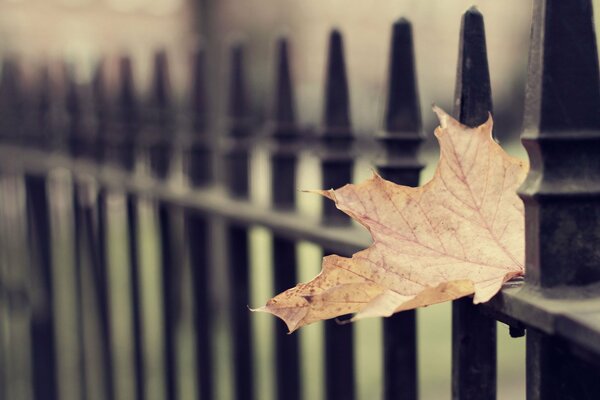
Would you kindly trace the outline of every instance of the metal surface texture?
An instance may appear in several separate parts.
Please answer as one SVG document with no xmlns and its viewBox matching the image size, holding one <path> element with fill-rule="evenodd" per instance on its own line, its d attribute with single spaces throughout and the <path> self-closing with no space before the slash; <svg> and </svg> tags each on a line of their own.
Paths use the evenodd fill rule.
<svg viewBox="0 0 600 400">
<path fill-rule="evenodd" d="M 600 221 L 600 165 L 597 160 L 600 149 L 600 89 L 597 47 L 593 19 L 592 2 L 588 0 L 559 1 L 555 0 L 536 0 L 534 4 L 523 140 L 531 161 L 531 171 L 519 192 L 525 204 L 526 232 L 526 286 L 540 288 L 540 295 L 546 297 L 552 294 L 563 303 L 576 293 L 585 293 L 585 287 L 600 282 L 600 258 L 597 250 L 600 238 L 597 226 Z M 559 338 L 531 330 L 527 339 L 527 361 L 528 399 L 590 399 L 598 396 L 600 377 L 597 368 L 591 368 Z M 599 297 L 592 291 L 587 291 L 593 303 L 599 303 Z"/>
<path fill-rule="evenodd" d="M 383 130 L 377 137 L 383 154 L 377 163 L 378 172 L 384 178 L 399 184 L 410 186 L 418 186 L 420 173 L 422 166 L 417 157 L 418 149 L 423 140 L 421 132 L 421 117 L 417 85 L 413 44 L 412 29 L 410 22 L 405 19 L 401 19 L 393 25 L 390 51 L 387 106 Z M 403 399 L 410 400 L 418 398 L 416 311 L 410 310 L 392 316 L 383 320 L 384 370 L 384 399 Z"/>
<path fill-rule="evenodd" d="M 185 222 L 187 250 L 191 272 L 193 293 L 194 321 L 198 389 L 199 399 L 210 399 L 214 397 L 214 376 L 213 369 L 214 356 L 212 330 L 213 325 L 212 312 L 213 306 L 210 291 L 212 279 L 211 266 L 211 250 L 214 246 L 212 231 L 208 215 L 194 210 L 185 210 Z M 206 71 L 206 62 L 204 48 L 198 47 L 193 55 L 193 82 L 192 91 L 189 101 L 189 112 L 191 116 L 191 130 L 187 149 L 184 170 L 190 186 L 196 189 L 202 189 L 213 182 L 213 172 L 211 156 L 212 145 L 208 129 L 208 121 Z"/>
<path fill-rule="evenodd" d="M 496 399 L 496 321 L 481 312 L 481 305 L 474 305 L 471 296 L 453 301 L 452 308 L 452 398 L 459 400 L 492 399 Z M 485 122 L 492 111 L 492 101 L 483 16 L 474 6 L 464 14 L 462 19 L 456 84 L 454 117 L 467 126 L 475 127 Z"/>
<path fill-rule="evenodd" d="M 213 336 L 218 325 L 213 286 L 223 279 L 229 307 L 231 351 L 231 392 L 234 399 L 252 399 L 262 395 L 253 326 L 249 312 L 252 250 L 249 240 L 253 226 L 266 227 L 272 235 L 273 287 L 278 293 L 297 284 L 297 243 L 305 240 L 321 247 L 323 254 L 349 255 L 372 244 L 367 230 L 356 226 L 327 199 L 320 217 L 306 217 L 296 207 L 298 160 L 315 143 L 324 189 L 337 188 L 353 181 L 354 160 L 365 155 L 365 149 L 355 150 L 350 109 L 350 94 L 342 34 L 334 29 L 329 36 L 321 125 L 314 140 L 299 126 L 292 66 L 291 40 L 283 37 L 276 42 L 274 86 L 266 122 L 254 101 L 256 75 L 247 73 L 256 51 L 255 42 L 235 42 L 229 49 L 229 81 L 226 111 L 222 122 L 213 114 L 209 63 L 218 43 L 213 40 L 191 50 L 191 81 L 181 116 L 171 89 L 166 52 L 156 52 L 148 99 L 139 100 L 130 57 L 119 58 L 113 87 L 103 62 L 98 64 L 91 81 L 81 86 L 64 64 L 65 84 L 57 86 L 48 67 L 42 68 L 33 89 L 15 58 L 4 58 L 0 86 L 0 178 L 11 177 L 13 189 L 22 184 L 21 198 L 26 215 L 5 221 L 3 234 L 21 219 L 27 232 L 29 267 L 19 272 L 21 279 L 32 273 L 30 288 L 9 281 L 4 258 L 0 275 L 0 300 L 8 315 L 0 316 L 1 340 L 14 333 L 10 313 L 28 313 L 24 354 L 31 352 L 30 378 L 33 399 L 60 399 L 65 381 L 57 369 L 63 355 L 56 344 L 63 338 L 58 314 L 68 312 L 72 321 L 73 378 L 67 385 L 79 398 L 117 398 L 119 389 L 117 330 L 112 324 L 112 294 L 109 266 L 111 196 L 121 197 L 128 244 L 128 254 L 124 256 L 129 281 L 120 300 L 130 303 L 131 315 L 130 390 L 136 400 L 149 399 L 153 373 L 162 373 L 166 399 L 179 399 L 186 393 L 181 381 L 192 378 L 198 399 L 219 397 L 220 338 Z M 591 0 L 534 0 L 534 6 L 523 140 L 531 161 L 531 171 L 519 193 L 525 203 L 526 233 L 526 278 L 509 282 L 488 304 L 474 306 L 470 297 L 452 303 L 452 399 L 495 399 L 496 395 L 496 320 L 511 325 L 511 335 L 527 334 L 527 399 L 596 399 L 600 390 L 600 230 L 600 82 Z M 382 151 L 375 164 L 382 177 L 403 185 L 417 186 L 422 166 L 416 155 L 423 140 L 411 23 L 402 18 L 393 25 L 389 57 L 387 97 L 382 126 L 375 138 Z M 473 7 L 462 18 L 453 114 L 465 125 L 476 126 L 486 121 L 492 105 L 483 16 Z M 418 399 L 416 312 L 408 311 L 383 320 L 384 369 L 384 399 Z M 325 398 L 353 400 L 357 395 L 353 325 L 327 321 L 325 325 Z M 145 312 L 142 227 L 153 226 L 160 245 L 160 281 L 156 295 L 163 313 L 159 336 L 163 341 L 154 352 L 164 361 L 159 367 L 149 364 Z M 286 327 L 278 321 L 274 323 L 272 373 L 276 399 L 306 398 L 299 335 L 285 335 Z M 251 178 L 254 150 L 267 151 L 271 177 L 270 206 L 254 204 Z M 58 306 L 56 288 L 65 282 L 65 272 L 71 273 L 73 307 L 67 311 Z M 57 241 L 72 238 L 68 248 L 73 270 L 56 268 Z M 187 328 L 194 351 L 182 358 L 180 334 Z M 144 225 L 140 218 L 145 203 L 152 204 L 156 224 Z M 1 393 L 17 393 L 7 374 L 0 372 Z M 183 161 L 183 186 L 172 179 L 180 156 Z M 264 124 L 265 140 L 256 140 L 255 120 Z M 62 238 L 56 239 L 53 223 L 66 225 Z M 195 364 L 195 375 L 180 367 L 189 359 Z M 0 218 L 18 209 L 3 203 Z M 69 187 L 68 194 L 55 193 L 59 181 Z M 19 241 L 2 237 L 0 246 L 8 247 Z M 0 357 L 3 368 L 9 358 Z"/>
<path fill-rule="evenodd" d="M 53 312 L 53 288 L 50 241 L 50 225 L 48 203 L 48 197 L 46 191 L 46 181 L 44 176 L 34 175 L 25 175 L 25 186 L 27 198 L 28 228 L 28 233 L 31 243 L 33 269 L 38 277 L 39 285 L 37 295 L 41 297 L 41 305 L 43 311 L 34 313 L 31 326 L 33 373 L 34 399 L 39 400 L 44 399 L 53 400 L 58 399 L 58 395 L 56 383 L 56 351 L 53 345 L 55 334 L 55 324 Z"/>
<path fill-rule="evenodd" d="M 322 178 L 322 187 L 336 189 L 352 181 L 353 158 L 350 153 L 352 141 L 352 134 L 350 121 L 349 94 L 342 36 L 338 29 L 330 32 L 325 82 L 323 125 L 321 134 L 322 146 L 321 160 Z M 355 379 L 353 341 L 353 328 L 351 324 L 339 325 L 336 320 L 326 320 L 325 325 L 325 388 L 326 398 L 342 398 L 350 400 L 355 397 L 355 390 L 354 385 Z M 323 198 L 322 224 L 328 226 L 349 226 L 350 218 L 338 210 L 333 202 Z M 323 247 L 324 256 L 334 253 L 333 249 Z"/>
<path fill-rule="evenodd" d="M 289 44 L 286 38 L 282 38 L 277 41 L 276 72 L 273 102 L 273 115 L 269 125 L 270 133 L 272 138 L 273 150 L 271 157 L 271 170 L 273 174 L 271 185 L 271 200 L 274 208 L 291 211 L 295 209 L 296 187 L 296 174 L 298 143 L 300 133 L 295 120 L 294 99 L 289 57 Z M 277 399 L 300 400 L 301 392 L 299 341 L 298 335 L 284 335 L 287 329 L 284 323 L 278 320 L 275 326 L 275 348 Z M 296 285 L 297 281 L 297 259 L 296 242 L 284 237 L 274 236 L 272 246 L 273 271 L 274 287 L 276 294 Z"/>
<path fill-rule="evenodd" d="M 198 47 L 193 54 L 193 70 L 192 91 L 189 99 L 190 131 L 184 140 L 184 170 L 191 186 L 196 187 L 206 186 L 212 182 L 214 173 L 213 168 L 213 164 L 211 155 L 214 148 L 209 129 L 209 115 L 207 95 L 206 71 L 207 67 L 206 53 L 203 47 Z"/>
<path fill-rule="evenodd" d="M 234 222 L 226 228 L 226 249 L 228 270 L 230 279 L 231 303 L 231 319 L 234 365 L 234 394 L 237 399 L 254 399 L 254 377 L 252 361 L 252 335 L 249 313 L 247 309 L 249 302 L 249 271 L 250 267 L 249 252 L 249 232 L 247 227 Z M 247 200 L 249 196 L 250 183 L 249 168 L 249 149 L 246 139 L 252 134 L 248 116 L 249 112 L 246 95 L 244 53 L 244 45 L 240 42 L 232 45 L 230 56 L 229 105 L 228 112 L 229 122 L 225 155 L 225 186 L 229 196 L 242 200 Z"/>
</svg>

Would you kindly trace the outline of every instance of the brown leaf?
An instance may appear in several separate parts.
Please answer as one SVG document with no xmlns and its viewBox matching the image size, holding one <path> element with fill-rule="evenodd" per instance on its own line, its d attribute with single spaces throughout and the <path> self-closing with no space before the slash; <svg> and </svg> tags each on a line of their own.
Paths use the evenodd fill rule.
<svg viewBox="0 0 600 400">
<path fill-rule="evenodd" d="M 350 313 L 357 313 L 353 319 L 377 316 L 389 316 L 396 312 L 446 301 L 474 294 L 474 303 L 486 302 L 498 292 L 505 281 L 524 273 L 524 222 L 523 203 L 515 192 L 526 176 L 528 164 L 506 154 L 492 138 L 492 118 L 479 127 L 472 129 L 462 125 L 439 108 L 433 108 L 441 122 L 435 133 L 440 145 L 440 158 L 434 177 L 424 186 L 413 188 L 394 184 L 377 175 L 358 185 L 349 184 L 339 189 L 318 192 L 334 201 L 338 208 L 366 227 L 373 237 L 373 245 L 349 258 L 333 255 L 324 257 L 321 273 L 311 281 L 288 290 L 268 301 L 267 305 L 257 310 L 271 313 L 283 319 L 291 332 L 310 323 Z"/>
</svg>

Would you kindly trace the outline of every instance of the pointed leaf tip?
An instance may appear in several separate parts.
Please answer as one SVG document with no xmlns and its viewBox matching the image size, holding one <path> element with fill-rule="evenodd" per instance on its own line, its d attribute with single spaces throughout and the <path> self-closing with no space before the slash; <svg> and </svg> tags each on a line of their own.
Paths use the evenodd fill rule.
<svg viewBox="0 0 600 400">
<path fill-rule="evenodd" d="M 436 114 L 440 123 L 441 128 L 446 128 L 447 126 L 447 122 L 449 118 L 452 119 L 449 114 L 448 114 L 442 109 L 436 105 L 434 104 L 432 107 L 433 112 Z"/>
</svg>

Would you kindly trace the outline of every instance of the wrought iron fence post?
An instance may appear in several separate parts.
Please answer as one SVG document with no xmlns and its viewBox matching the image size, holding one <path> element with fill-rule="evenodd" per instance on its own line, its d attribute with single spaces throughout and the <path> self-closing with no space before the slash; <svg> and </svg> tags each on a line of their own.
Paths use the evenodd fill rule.
<svg viewBox="0 0 600 400">
<path fill-rule="evenodd" d="M 417 159 L 418 148 L 423 140 L 421 133 L 421 116 L 416 77 L 411 23 L 405 19 L 401 19 L 393 25 L 390 51 L 387 106 L 384 121 L 384 128 L 377 138 L 384 152 L 382 157 L 377 163 L 377 170 L 383 178 L 403 185 L 418 186 L 420 172 L 423 166 Z M 418 388 L 416 320 L 416 311 L 407 310 L 383 320 L 384 370 L 384 398 L 389 400 L 394 399 L 416 400 L 418 396 Z"/>
<path fill-rule="evenodd" d="M 25 184 L 27 203 L 27 218 L 29 222 L 29 237 L 33 245 L 32 252 L 34 259 L 35 266 L 33 270 L 40 285 L 33 288 L 39 290 L 34 294 L 41 297 L 40 310 L 32 315 L 31 328 L 33 380 L 33 393 L 36 400 L 48 399 L 53 400 L 58 399 L 56 372 L 57 365 L 56 361 L 55 334 L 56 330 L 53 309 L 54 300 L 53 289 L 53 279 L 51 259 L 50 234 L 50 223 L 48 197 L 46 189 L 46 176 L 25 175 Z"/>
<path fill-rule="evenodd" d="M 254 399 L 251 323 L 247 306 L 249 302 L 249 233 L 247 227 L 231 223 L 226 228 L 227 253 L 231 287 L 231 306 L 234 373 L 235 387 L 234 393 L 236 399 Z M 252 131 L 248 111 L 246 93 L 244 69 L 244 46 L 240 43 L 236 43 L 231 47 L 228 118 L 229 124 L 225 147 L 225 185 L 230 196 L 239 199 L 249 199 L 249 176 L 250 160 L 248 146 Z"/>
<path fill-rule="evenodd" d="M 598 58 L 591 0 L 562 1 L 558 0 L 536 0 L 534 3 L 524 125 L 522 140 L 530 156 L 531 170 L 519 193 L 525 204 L 526 260 L 526 288 L 534 287 L 545 297 L 567 300 L 567 288 L 581 288 L 600 281 L 600 258 L 597 253 L 600 239 L 600 163 L 600 94 Z M 533 329 L 528 329 L 527 344 L 527 399 L 592 399 L 600 392 L 600 374 L 595 366 L 581 359 L 565 341 Z"/>
<path fill-rule="evenodd" d="M 353 141 L 350 118 L 349 93 L 344 56 L 342 35 L 338 30 L 334 30 L 330 33 L 326 76 L 323 123 L 321 140 L 323 144 L 321 158 L 322 180 L 322 187 L 327 189 L 340 187 L 352 181 L 353 158 L 350 152 Z M 354 330 L 351 324 L 340 325 L 334 320 L 327 320 L 325 324 L 325 375 L 326 399 L 342 398 L 350 400 L 355 397 L 355 374 L 354 365 L 353 334 Z M 322 224 L 330 226 L 350 226 L 350 219 L 336 208 L 332 201 L 324 199 L 323 204 Z M 323 248 L 324 255 L 332 254 L 330 250 Z"/>
<path fill-rule="evenodd" d="M 453 301 L 452 308 L 452 398 L 461 400 L 478 399 L 496 399 L 496 320 L 482 314 L 481 307 L 474 305 L 471 296 Z M 455 92 L 454 115 L 461 123 L 471 127 L 475 127 L 485 122 L 492 111 L 492 101 L 483 16 L 474 6 L 464 14 L 462 19 L 458 66 Z"/>
<path fill-rule="evenodd" d="M 112 111 L 110 121 L 108 119 L 108 111 L 102 106 L 103 100 L 97 101 L 98 129 L 100 140 L 106 141 L 103 158 L 108 161 L 113 160 L 126 171 L 134 175 L 136 160 L 136 150 L 141 126 L 139 102 L 134 83 L 133 68 L 131 58 L 123 55 L 118 61 L 118 86 L 116 92 L 116 98 L 112 100 L 116 109 Z M 139 223 L 138 212 L 138 198 L 133 192 L 125 193 L 127 224 L 127 230 L 129 265 L 130 295 L 132 318 L 133 358 L 136 400 L 142 400 L 146 398 L 145 387 L 145 371 L 143 342 L 144 338 L 142 316 L 141 267 L 140 269 L 139 243 L 140 237 L 138 227 Z M 102 87 L 98 82 L 97 97 L 102 97 Z"/>
<path fill-rule="evenodd" d="M 92 352 L 100 348 L 101 362 L 92 368 L 85 368 L 87 388 L 87 393 L 99 393 L 108 399 L 114 399 L 112 344 L 111 325 L 109 305 L 110 291 L 108 283 L 108 271 L 105 241 L 106 229 L 106 202 L 104 190 L 96 190 L 97 183 L 94 177 L 89 175 L 81 175 L 75 169 L 72 173 L 73 184 L 74 248 L 81 305 L 81 331 L 83 335 L 83 355 L 86 367 L 90 366 L 89 361 L 93 359 Z M 67 134 L 66 144 L 73 160 L 91 157 L 90 116 L 91 108 L 85 103 L 89 98 L 84 97 L 83 88 L 76 83 L 73 68 L 65 68 L 65 102 Z M 94 344 L 87 341 L 92 335 L 89 321 L 97 320 L 99 329 L 98 342 Z M 102 387 L 93 384 L 98 382 Z"/>
<path fill-rule="evenodd" d="M 294 98 L 288 51 L 289 47 L 287 39 L 281 38 L 277 44 L 275 92 L 270 132 L 273 143 L 273 151 L 271 157 L 271 169 L 272 173 L 271 192 L 272 205 L 276 209 L 290 211 L 295 210 L 296 175 L 297 154 L 299 150 L 300 131 L 296 124 Z M 284 335 L 285 327 L 284 323 L 278 322 L 275 331 L 275 342 L 277 399 L 295 400 L 300 398 L 300 367 L 298 335 Z M 279 293 L 297 284 L 297 275 L 296 242 L 289 239 L 274 235 L 273 240 L 273 251 L 274 285 L 275 292 Z"/>
<path fill-rule="evenodd" d="M 214 395 L 214 381 L 213 364 L 214 356 L 212 330 L 212 315 L 213 307 L 211 295 L 211 250 L 214 244 L 211 231 L 210 216 L 195 210 L 186 210 L 186 230 L 193 288 L 194 314 L 194 322 L 196 342 L 197 376 L 200 399 L 212 399 Z M 189 110 L 191 121 L 191 131 L 188 133 L 184 167 L 184 171 L 193 190 L 206 188 L 213 183 L 212 153 L 213 149 L 210 132 L 208 128 L 208 105 L 206 75 L 206 56 L 204 48 L 200 47 L 193 53 L 192 89 L 190 96 L 190 105 Z"/>
<path fill-rule="evenodd" d="M 174 206 L 168 202 L 159 200 L 157 206 L 159 234 L 161 245 L 161 276 L 163 320 L 164 327 L 163 332 L 164 369 L 167 399 L 174 400 L 178 398 L 177 360 L 177 345 L 176 334 L 177 330 L 180 300 L 180 279 L 181 267 L 176 245 L 177 225 Z M 174 117 L 172 108 L 167 53 L 163 50 L 155 53 L 152 87 L 150 97 L 149 108 L 146 112 L 146 138 L 149 164 L 153 177 L 163 181 L 168 179 L 170 171 L 174 137 Z"/>
</svg>

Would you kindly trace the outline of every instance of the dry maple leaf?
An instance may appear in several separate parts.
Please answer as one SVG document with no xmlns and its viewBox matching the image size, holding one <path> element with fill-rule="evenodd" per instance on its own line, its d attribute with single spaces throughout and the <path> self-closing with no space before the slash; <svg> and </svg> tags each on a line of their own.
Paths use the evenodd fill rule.
<svg viewBox="0 0 600 400">
<path fill-rule="evenodd" d="M 434 177 L 426 185 L 416 188 L 401 186 L 385 180 L 377 175 L 358 185 L 349 184 L 339 189 L 318 192 L 334 201 L 337 207 L 367 228 L 373 239 L 373 245 L 349 258 L 333 255 L 324 257 L 321 273 L 310 282 L 301 284 L 278 295 L 258 310 L 271 313 L 283 319 L 291 332 L 309 323 L 357 312 L 353 319 L 376 316 L 389 316 L 396 312 L 455 299 L 474 294 L 474 303 L 486 302 L 499 291 L 503 283 L 524 273 L 524 206 L 515 191 L 525 178 L 529 167 L 525 162 L 509 156 L 492 138 L 492 118 L 476 129 L 463 126 L 443 111 L 435 107 L 441 125 L 434 131 L 440 145 L 440 158 Z"/>
</svg>

